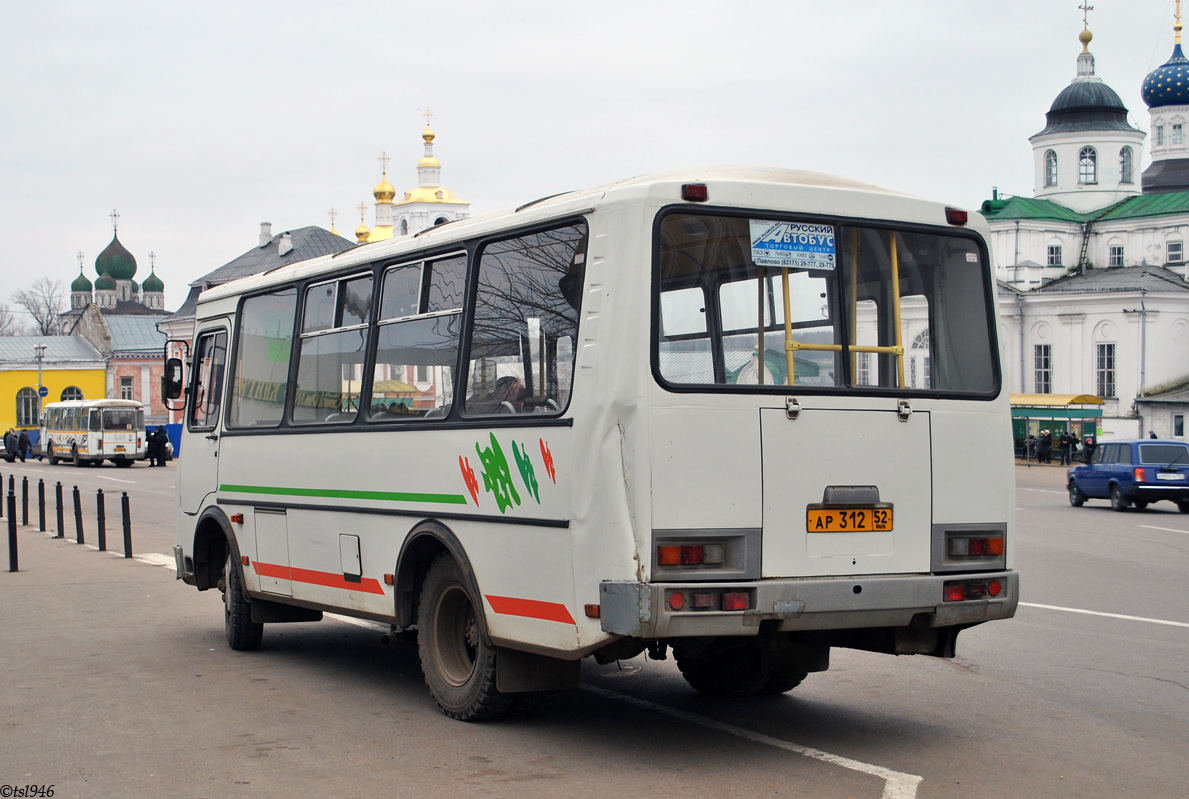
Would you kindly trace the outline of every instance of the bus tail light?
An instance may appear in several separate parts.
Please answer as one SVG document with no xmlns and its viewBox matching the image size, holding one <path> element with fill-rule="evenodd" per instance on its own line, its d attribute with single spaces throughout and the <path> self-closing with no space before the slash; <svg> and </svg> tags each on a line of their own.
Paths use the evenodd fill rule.
<svg viewBox="0 0 1189 799">
<path fill-rule="evenodd" d="M 967 224 L 968 220 L 968 211 L 947 207 L 945 210 L 946 219 L 949 224 L 957 226 L 963 226 Z"/>
<path fill-rule="evenodd" d="M 951 536 L 948 540 L 948 553 L 951 558 L 978 558 L 1000 556 L 1004 554 L 1004 538 L 1000 535 L 995 536 Z"/>
<path fill-rule="evenodd" d="M 750 607 L 748 594 L 745 592 L 727 592 L 722 595 L 722 610 L 727 611 L 737 611 L 746 610 Z"/>
<path fill-rule="evenodd" d="M 657 549 L 657 565 L 662 566 L 722 566 L 725 561 L 725 545 L 721 543 L 712 543 L 708 544 L 687 544 L 675 545 L 671 544 L 659 545 Z"/>
<path fill-rule="evenodd" d="M 993 598 L 999 597 L 1003 592 L 1004 587 L 1002 582 L 998 578 L 958 581 L 948 581 L 943 584 L 943 602 L 953 602 L 984 598 L 988 597 Z"/>
</svg>

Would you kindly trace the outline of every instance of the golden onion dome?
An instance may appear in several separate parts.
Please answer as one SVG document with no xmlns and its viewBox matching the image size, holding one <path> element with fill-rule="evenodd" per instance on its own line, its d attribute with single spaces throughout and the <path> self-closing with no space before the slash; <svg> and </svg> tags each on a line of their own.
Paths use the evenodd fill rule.
<svg viewBox="0 0 1189 799">
<path fill-rule="evenodd" d="M 418 162 L 418 167 L 441 167 L 440 163 L 436 157 L 429 155 L 421 158 Z"/>
<path fill-rule="evenodd" d="M 427 125 L 426 129 L 422 132 L 422 137 L 427 144 L 432 143 L 436 135 L 434 131 Z"/>
<path fill-rule="evenodd" d="M 358 242 L 368 242 L 370 235 L 370 230 L 366 225 L 361 223 L 360 227 L 356 227 L 355 234 Z"/>
<path fill-rule="evenodd" d="M 386 180 L 386 172 L 381 181 L 374 187 L 373 194 L 377 202 L 384 203 L 391 203 L 395 197 L 396 191 L 393 185 Z"/>
<path fill-rule="evenodd" d="M 1083 52 L 1088 52 L 1088 45 L 1094 36 L 1088 28 L 1085 28 L 1079 33 L 1078 38 L 1083 45 Z"/>
</svg>

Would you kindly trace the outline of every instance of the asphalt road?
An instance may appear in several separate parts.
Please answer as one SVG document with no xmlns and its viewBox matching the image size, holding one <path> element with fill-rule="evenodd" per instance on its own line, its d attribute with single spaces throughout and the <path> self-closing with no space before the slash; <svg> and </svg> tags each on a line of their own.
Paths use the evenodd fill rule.
<svg viewBox="0 0 1189 799">
<path fill-rule="evenodd" d="M 191 590 L 158 564 L 173 544 L 172 487 L 176 469 L 47 467 L 0 464 L 0 477 L 29 475 L 34 498 L 38 479 L 80 487 L 91 545 L 95 489 L 130 495 L 136 559 L 128 560 L 74 544 L 71 510 L 64 541 L 30 527 L 19 531 L 21 572 L 0 577 L 0 799 L 5 785 L 55 785 L 54 797 L 531 796 L 604 796 L 613 792 L 664 796 L 949 797 L 1168 797 L 1189 795 L 1189 599 L 1183 590 L 1189 559 L 1189 517 L 1163 502 L 1141 512 L 1114 513 L 1102 501 L 1071 509 L 1059 467 L 1017 467 L 1017 568 L 1021 571 L 1023 603 L 1016 618 L 963 632 L 955 661 L 834 651 L 831 668 L 784 697 L 735 701 L 703 699 L 688 689 L 670 660 L 584 666 L 582 687 L 534 715 L 466 725 L 441 717 L 423 687 L 413 647 L 380 645 L 378 626 L 341 619 L 268 628 L 260 652 L 234 654 L 223 643 L 220 596 Z M 118 499 L 108 498 L 109 531 L 118 529 Z"/>
</svg>

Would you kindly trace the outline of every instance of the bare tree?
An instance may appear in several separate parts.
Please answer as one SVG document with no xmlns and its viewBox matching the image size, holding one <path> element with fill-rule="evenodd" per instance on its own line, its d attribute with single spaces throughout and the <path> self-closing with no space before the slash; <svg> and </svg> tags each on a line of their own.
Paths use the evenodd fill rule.
<svg viewBox="0 0 1189 799">
<path fill-rule="evenodd" d="M 13 313 L 7 304 L 0 303 L 0 337 L 21 335 L 23 331 L 22 326 Z"/>
<path fill-rule="evenodd" d="M 33 333 L 39 335 L 61 335 L 61 315 L 65 308 L 65 289 L 61 281 L 42 277 L 35 281 L 30 289 L 17 291 L 12 298 L 13 302 L 25 309 L 33 319 Z"/>
</svg>

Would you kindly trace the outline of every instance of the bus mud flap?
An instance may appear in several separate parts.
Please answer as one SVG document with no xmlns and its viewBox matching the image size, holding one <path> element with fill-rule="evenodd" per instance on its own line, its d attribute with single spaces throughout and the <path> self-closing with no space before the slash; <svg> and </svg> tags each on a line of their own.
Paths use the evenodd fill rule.
<svg viewBox="0 0 1189 799">
<path fill-rule="evenodd" d="M 496 647 L 496 687 L 502 693 L 518 693 L 534 691 L 577 689 L 579 684 L 580 660 L 568 661 L 522 651 Z"/>
</svg>

